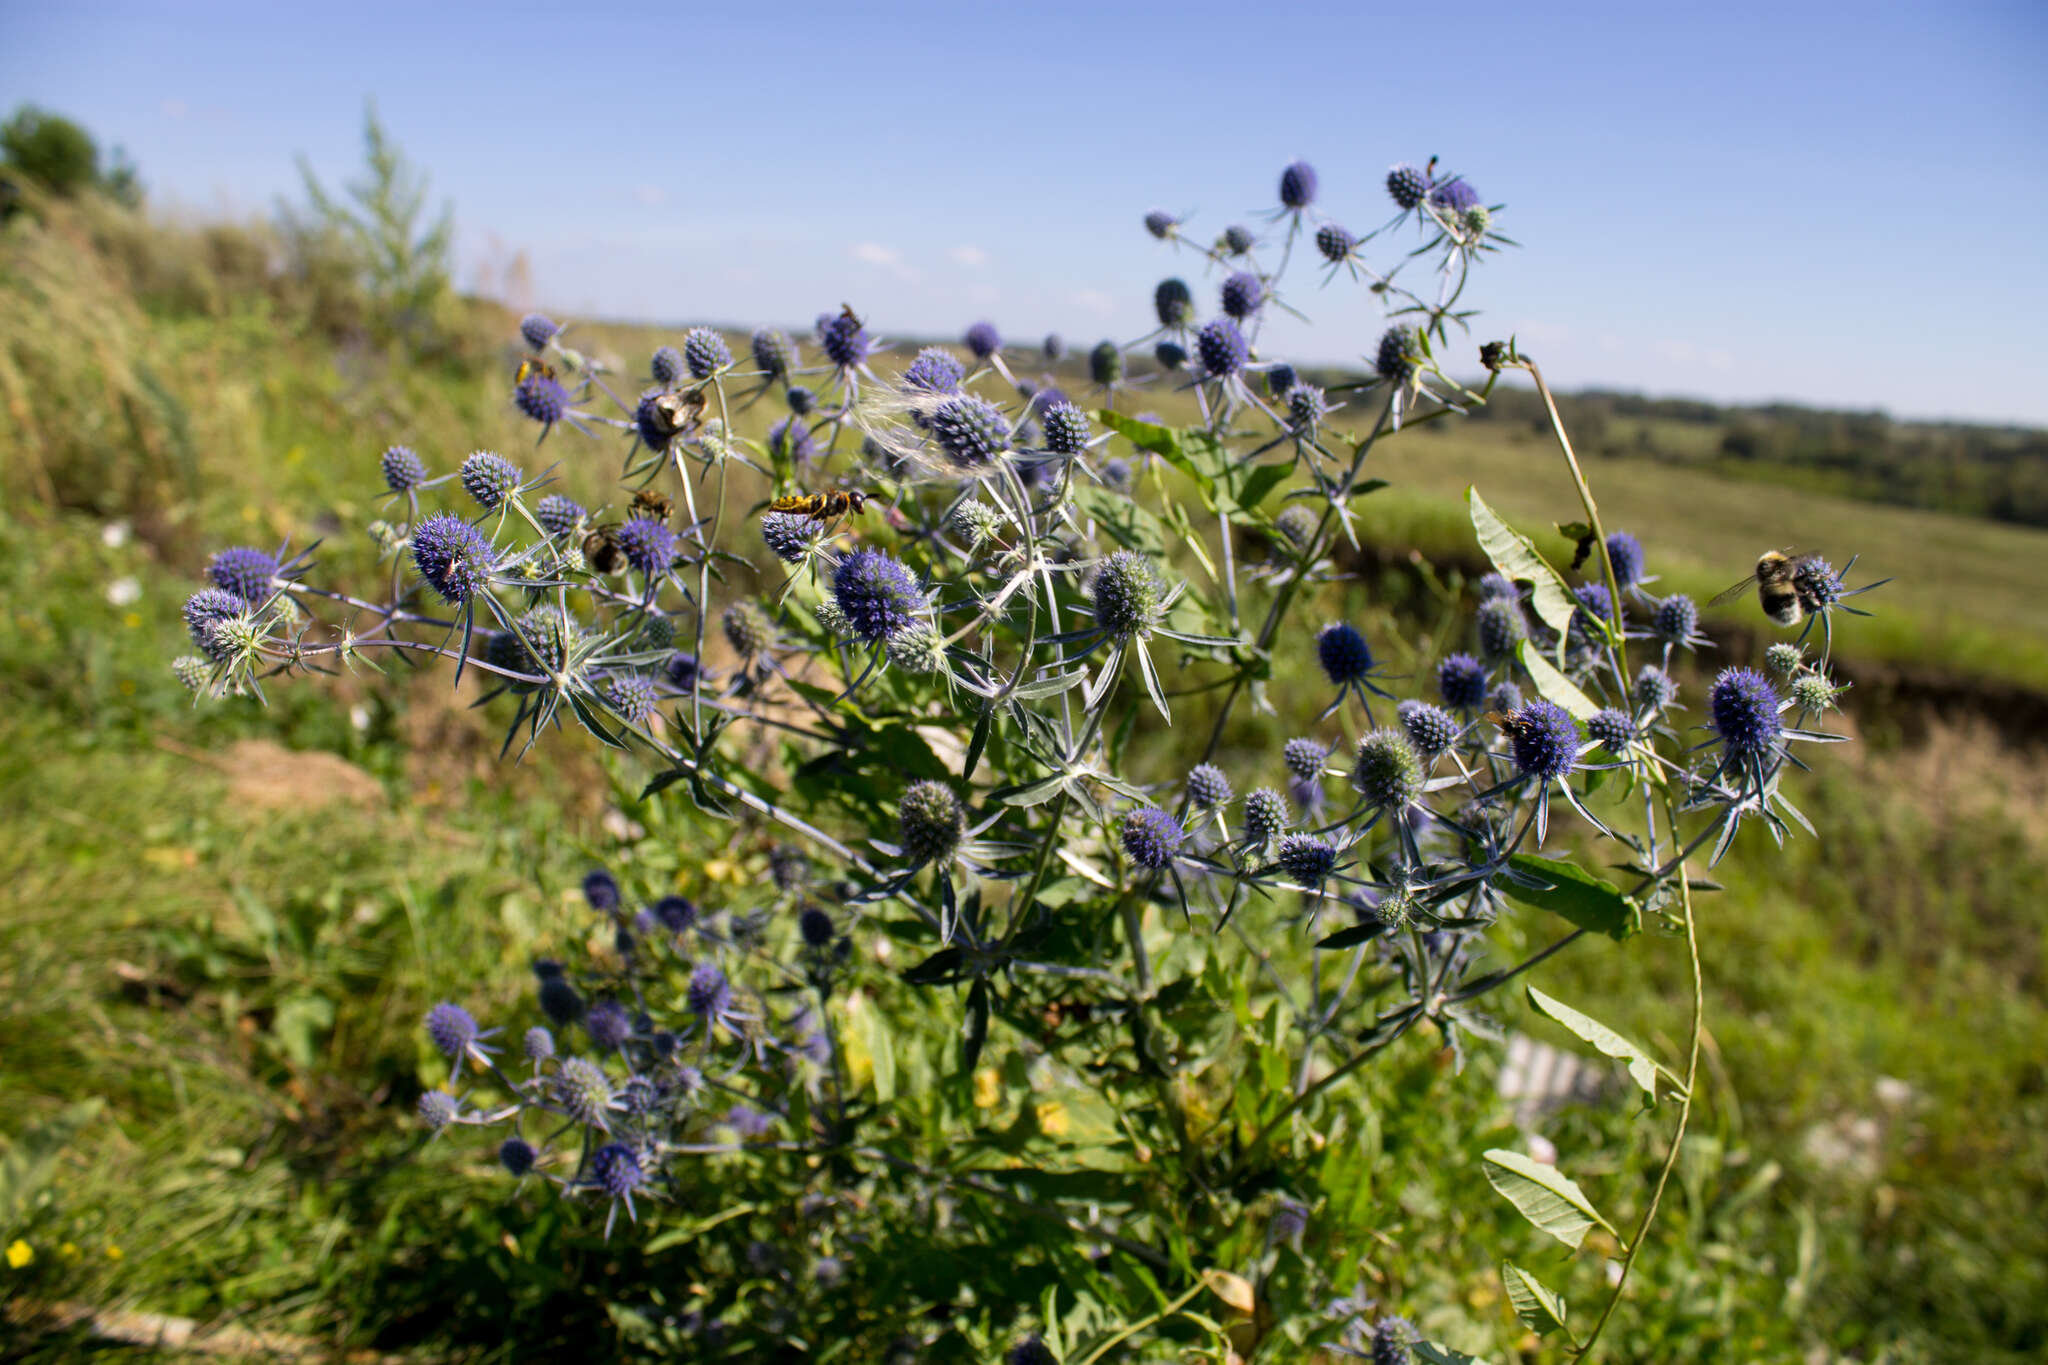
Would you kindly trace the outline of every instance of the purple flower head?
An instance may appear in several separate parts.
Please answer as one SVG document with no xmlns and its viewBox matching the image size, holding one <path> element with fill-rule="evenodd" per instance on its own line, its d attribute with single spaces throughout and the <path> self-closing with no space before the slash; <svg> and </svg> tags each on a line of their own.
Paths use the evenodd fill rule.
<svg viewBox="0 0 2048 1365">
<path fill-rule="evenodd" d="M 691 928 L 697 921 L 700 913 L 698 907 L 687 898 L 679 895 L 670 895 L 660 899 L 650 909 L 656 922 L 669 932 L 679 934 Z"/>
<path fill-rule="evenodd" d="M 1421 798 L 1426 782 L 1426 773 L 1420 756 L 1406 733 L 1401 730 L 1383 728 L 1366 733 L 1359 742 L 1351 781 L 1353 788 L 1375 809 L 1403 810 Z"/>
<path fill-rule="evenodd" d="M 1329 876 L 1335 865 L 1336 852 L 1328 842 L 1311 834 L 1289 834 L 1281 837 L 1275 856 L 1277 864 L 1294 881 L 1311 886 L 1319 885 Z"/>
<path fill-rule="evenodd" d="M 838 313 L 820 317 L 818 328 L 820 345 L 832 363 L 842 369 L 850 369 L 864 362 L 870 351 L 872 342 L 862 322 L 849 308 Z"/>
<path fill-rule="evenodd" d="M 958 393 L 965 375 L 964 367 L 949 353 L 938 347 L 922 348 L 902 375 L 902 383 L 907 387 L 938 394 Z"/>
<path fill-rule="evenodd" d="M 967 469 L 981 468 L 994 462 L 1011 445 L 1012 435 L 1010 425 L 997 408 L 981 398 L 963 395 L 944 400 L 929 416 L 928 423 L 934 441 L 953 463 Z"/>
<path fill-rule="evenodd" d="M 1229 780 L 1222 770 L 1214 764 L 1202 763 L 1188 771 L 1186 783 L 1190 803 L 1199 808 L 1216 808 L 1227 804 L 1233 797 Z"/>
<path fill-rule="evenodd" d="M 1154 296 L 1155 310 L 1160 325 L 1170 329 L 1181 330 L 1193 325 L 1195 310 L 1192 292 L 1185 281 L 1175 276 L 1161 281 L 1156 287 Z"/>
<path fill-rule="evenodd" d="M 1845 595 L 1843 581 L 1827 560 L 1814 556 L 1799 561 L 1794 567 L 1794 585 L 1801 604 L 1811 611 L 1824 611 Z"/>
<path fill-rule="evenodd" d="M 1386 180 L 1387 190 L 1399 208 L 1405 211 L 1414 209 L 1422 203 L 1430 188 L 1429 178 L 1423 170 L 1405 162 L 1391 168 Z"/>
<path fill-rule="evenodd" d="M 1576 767 L 1580 733 L 1576 720 L 1561 707 L 1545 699 L 1539 698 L 1507 715 L 1503 728 L 1509 739 L 1514 763 L 1520 773 L 1545 782 L 1563 777 Z"/>
<path fill-rule="evenodd" d="M 1640 541 L 1626 530 L 1617 530 L 1606 537 L 1605 546 L 1613 571 L 1617 586 L 1625 590 L 1642 580 L 1645 564 L 1644 552 Z"/>
<path fill-rule="evenodd" d="M 725 975 L 715 962 L 700 962 L 692 974 L 687 993 L 687 1007 L 691 1013 L 702 1018 L 722 1015 L 729 1010 L 731 1003 L 731 989 Z"/>
<path fill-rule="evenodd" d="M 571 535 L 587 517 L 587 510 L 571 498 L 558 494 L 551 494 L 540 499 L 534 508 L 536 519 L 549 536 L 558 538 Z"/>
<path fill-rule="evenodd" d="M 830 945 L 836 935 L 836 931 L 830 915 L 819 907 L 807 906 L 799 914 L 799 931 L 804 943 L 813 948 L 822 948 Z"/>
<path fill-rule="evenodd" d="M 1610 753 L 1619 756 L 1625 754 L 1636 733 L 1634 721 L 1626 712 L 1613 708 L 1607 708 L 1599 711 L 1586 722 L 1586 734 Z"/>
<path fill-rule="evenodd" d="M 1411 1365 L 1412 1355 L 1410 1347 L 1420 1338 L 1414 1327 L 1405 1317 L 1389 1316 L 1375 1323 L 1370 1336 L 1370 1352 L 1373 1365 Z"/>
<path fill-rule="evenodd" d="M 558 1027 L 566 1027 L 581 1020 L 585 1008 L 582 998 L 565 976 L 559 963 L 544 960 L 535 964 L 537 983 L 537 1000 L 544 1014 Z"/>
<path fill-rule="evenodd" d="M 772 379 L 784 378 L 792 371 L 798 359 L 797 348 L 787 335 L 777 330 L 764 328 L 755 331 L 750 338 L 750 348 L 755 365 Z"/>
<path fill-rule="evenodd" d="M 1095 573 L 1091 587 L 1092 604 L 1097 625 L 1115 634 L 1126 636 L 1148 631 L 1155 622 L 1161 605 L 1160 584 L 1150 560 L 1139 551 L 1119 550 L 1107 557 Z"/>
<path fill-rule="evenodd" d="M 523 479 L 519 469 L 508 460 L 491 451 L 476 451 L 466 458 L 460 469 L 460 479 L 465 489 L 480 506 L 487 510 L 496 509 L 517 489 Z"/>
<path fill-rule="evenodd" d="M 384 451 L 380 461 L 381 471 L 388 487 L 394 493 L 404 493 L 414 489 L 426 482 L 428 475 L 424 464 L 415 452 L 403 445 L 394 445 Z"/>
<path fill-rule="evenodd" d="M 801 464 L 814 460 L 817 454 L 815 440 L 807 424 L 799 414 L 792 414 L 771 425 L 767 434 L 767 444 L 772 455 L 778 461 Z M 792 389 L 791 394 L 808 391 Z"/>
<path fill-rule="evenodd" d="M 1276 363 L 1265 371 L 1265 381 L 1268 393 L 1274 397 L 1284 397 L 1299 381 L 1299 376 L 1293 366 L 1285 363 Z"/>
<path fill-rule="evenodd" d="M 821 529 L 820 524 L 807 517 L 793 514 L 772 512 L 764 515 L 760 523 L 761 534 L 765 544 L 778 558 L 788 563 L 796 563 L 802 560 Z"/>
<path fill-rule="evenodd" d="M 1408 382 L 1416 374 L 1415 352 L 1416 338 L 1412 329 L 1397 325 L 1384 333 L 1377 347 L 1375 366 L 1377 374 L 1383 379 L 1396 384 Z"/>
<path fill-rule="evenodd" d="M 1163 339 L 1155 345 L 1154 356 L 1161 368 L 1169 372 L 1176 372 L 1186 365 L 1189 356 L 1186 348 L 1177 342 Z"/>
<path fill-rule="evenodd" d="M 519 326 L 522 337 L 535 351 L 542 350 L 561 331 L 560 326 L 541 313 L 530 313 L 523 318 Z"/>
<path fill-rule="evenodd" d="M 627 1011 L 616 1001 L 604 1000 L 591 1005 L 584 1019 L 585 1028 L 593 1043 L 602 1051 L 614 1051 L 622 1047 L 632 1034 L 632 1024 Z"/>
<path fill-rule="evenodd" d="M 613 1100 L 613 1088 L 601 1067 L 585 1058 L 572 1057 L 565 1060 L 556 1074 L 552 1088 L 555 1101 L 569 1117 L 584 1126 L 608 1129 L 606 1114 Z"/>
<path fill-rule="evenodd" d="M 1398 720 L 1418 753 L 1426 759 L 1433 759 L 1450 749 L 1457 741 L 1461 728 L 1457 720 L 1442 708 L 1416 699 L 1400 702 L 1396 709 Z"/>
<path fill-rule="evenodd" d="M 1461 213 L 1480 204 L 1480 195 L 1471 185 L 1458 176 L 1432 186 L 1428 196 L 1432 205 L 1447 212 Z"/>
<path fill-rule="evenodd" d="M 468 1011 L 454 1003 L 444 1002 L 432 1007 L 425 1019 L 425 1027 L 434 1046 L 444 1055 L 452 1059 L 460 1058 L 479 1038 L 479 1027 Z"/>
<path fill-rule="evenodd" d="M 529 374 L 516 385 L 513 397 L 515 406 L 527 417 L 545 426 L 551 426 L 562 419 L 569 410 L 571 403 L 569 392 L 558 380 L 544 373 Z"/>
<path fill-rule="evenodd" d="M 963 343 L 978 360 L 987 361 L 1001 349 L 1001 339 L 997 328 L 990 322 L 984 320 L 975 323 L 966 330 Z"/>
<path fill-rule="evenodd" d="M 1044 411 L 1043 422 L 1045 448 L 1059 455 L 1078 455 L 1086 446 L 1091 434 L 1089 420 L 1085 413 L 1071 403 L 1063 401 Z"/>
<path fill-rule="evenodd" d="M 1313 738 L 1301 737 L 1288 740 L 1283 747 L 1283 762 L 1290 774 L 1299 779 L 1318 780 L 1322 778 L 1330 747 Z"/>
<path fill-rule="evenodd" d="M 422 1121 L 431 1129 L 438 1131 L 455 1122 L 460 1112 L 460 1105 L 456 1097 L 443 1090 L 433 1090 L 422 1094 L 418 1102 L 417 1111 Z"/>
<path fill-rule="evenodd" d="M 658 699 L 653 683 L 643 675 L 636 673 L 613 674 L 605 683 L 605 698 L 615 713 L 630 724 L 642 723 L 656 708 Z"/>
<path fill-rule="evenodd" d="M 899 804 L 899 839 L 906 856 L 914 863 L 943 863 L 949 860 L 965 833 L 966 813 L 955 793 L 943 782 L 927 780 L 913 783 L 905 789 Z"/>
<path fill-rule="evenodd" d="M 622 895 L 617 881 L 608 870 L 599 867 L 586 874 L 582 882 L 582 890 L 587 902 L 595 912 L 608 913 L 617 910 L 622 902 Z"/>
<path fill-rule="evenodd" d="M 612 1198 L 627 1200 L 644 1183 L 645 1175 L 639 1158 L 632 1148 L 622 1143 L 611 1143 L 599 1148 L 593 1155 L 591 1164 L 592 1180 Z"/>
<path fill-rule="evenodd" d="M 1168 239 L 1176 233 L 1179 225 L 1179 219 L 1168 211 L 1154 209 L 1146 214 L 1143 221 L 1147 231 L 1156 238 L 1163 240 Z"/>
<path fill-rule="evenodd" d="M 496 553 L 486 535 L 459 516 L 444 513 L 425 519 L 412 535 L 414 564 L 422 579 L 452 605 L 465 605 L 488 582 Z"/>
<path fill-rule="evenodd" d="M 523 1176 L 532 1170 L 538 1155 L 531 1145 L 515 1135 L 504 1140 L 498 1151 L 498 1159 L 507 1171 L 515 1177 Z"/>
<path fill-rule="evenodd" d="M 666 573 L 674 562 L 677 536 L 664 521 L 643 517 L 628 520 L 615 532 L 616 543 L 630 565 L 644 576 L 657 577 Z"/>
<path fill-rule="evenodd" d="M 1251 229 L 1243 225 L 1234 224 L 1226 227 L 1222 235 L 1220 244 L 1225 253 L 1234 256 L 1242 256 L 1248 254 L 1256 244 L 1256 237 Z"/>
<path fill-rule="evenodd" d="M 207 575 L 215 587 L 230 593 L 252 606 L 259 605 L 270 597 L 279 568 L 276 557 L 253 547 L 236 546 L 221 550 L 213 556 L 207 567 Z"/>
<path fill-rule="evenodd" d="M 1745 756 L 1766 753 L 1778 743 L 1782 729 L 1779 713 L 1779 698 L 1767 678 L 1759 671 L 1749 668 L 1731 668 L 1719 673 L 1711 687 L 1709 703 L 1714 729 L 1730 752 Z"/>
<path fill-rule="evenodd" d="M 1257 275 L 1247 271 L 1238 271 L 1226 278 L 1221 288 L 1221 303 L 1224 313 L 1233 318 L 1242 320 L 1249 317 L 1258 310 L 1265 300 L 1264 285 Z"/>
<path fill-rule="evenodd" d="M 1290 425 L 1298 432 L 1308 431 L 1316 427 L 1328 413 L 1329 407 L 1325 391 L 1321 387 L 1297 382 L 1285 394 Z"/>
<path fill-rule="evenodd" d="M 1121 828 L 1121 843 L 1127 855 L 1137 866 L 1154 871 L 1163 870 L 1171 864 L 1185 836 L 1183 829 L 1170 813 L 1156 807 L 1148 807 L 1132 812 L 1126 816 Z"/>
<path fill-rule="evenodd" d="M 1691 642 L 1698 624 L 1699 616 L 1698 609 L 1692 599 L 1682 594 L 1673 594 L 1658 601 L 1651 615 L 1651 629 L 1657 639 L 1674 644 L 1686 644 Z"/>
<path fill-rule="evenodd" d="M 697 327 L 686 333 L 683 355 L 685 365 L 692 377 L 699 380 L 707 379 L 720 370 L 732 365 L 733 357 L 727 344 L 717 332 L 709 328 Z"/>
<path fill-rule="evenodd" d="M 1486 669 L 1469 654 L 1455 653 L 1442 660 L 1438 668 L 1437 677 L 1440 694 L 1446 706 L 1463 710 L 1475 709 L 1483 702 L 1487 686 Z"/>
<path fill-rule="evenodd" d="M 1211 320 L 1200 329 L 1196 339 L 1196 350 L 1207 377 L 1222 378 L 1238 373 L 1249 359 L 1249 347 L 1240 329 L 1232 319 L 1225 317 Z"/>
<path fill-rule="evenodd" d="M 1614 623 L 1615 613 L 1613 600 L 1604 584 L 1588 582 L 1573 589 L 1573 595 L 1578 605 L 1571 622 L 1571 633 L 1574 640 L 1581 643 L 1590 643 L 1597 637 L 1592 625 L 1595 620 Z"/>
<path fill-rule="evenodd" d="M 700 675 L 699 663 L 695 655 L 682 651 L 675 651 L 665 661 L 663 667 L 664 675 L 670 685 L 679 691 L 687 692 L 696 690 Z"/>
<path fill-rule="evenodd" d="M 1034 1334 L 1015 1343 L 1004 1355 L 1003 1365 L 1058 1365 L 1057 1359 L 1040 1337 Z"/>
<path fill-rule="evenodd" d="M 536 1025 L 528 1028 L 522 1038 L 522 1053 L 529 1062 L 540 1063 L 552 1059 L 557 1051 L 553 1034 L 545 1027 Z"/>
<path fill-rule="evenodd" d="M 885 552 L 861 549 L 844 556 L 833 574 L 833 598 L 855 636 L 869 643 L 879 642 L 907 628 L 922 612 L 926 603 L 909 568 Z"/>
<path fill-rule="evenodd" d="M 1324 626 L 1315 639 L 1320 665 L 1331 682 L 1340 686 L 1358 682 L 1372 670 L 1375 662 L 1370 648 L 1358 630 L 1348 623 L 1336 622 Z"/>
<path fill-rule="evenodd" d="M 1124 360 L 1121 352 L 1114 341 L 1105 340 L 1098 343 L 1090 352 L 1089 363 L 1091 380 L 1097 385 L 1107 388 L 1113 385 L 1124 376 Z"/>
<path fill-rule="evenodd" d="M 654 350 L 651 360 L 651 376 L 656 383 L 665 386 L 674 384 L 680 379 L 684 371 L 683 355 L 674 347 L 665 345 Z"/>
<path fill-rule="evenodd" d="M 1513 656 L 1518 644 L 1527 634 L 1527 623 L 1515 598 L 1511 596 L 1486 597 L 1479 604 L 1476 615 L 1477 634 L 1482 655 L 1491 660 L 1500 660 Z"/>
<path fill-rule="evenodd" d="M 1283 206 L 1291 210 L 1302 210 L 1314 201 L 1318 188 L 1318 177 L 1313 167 L 1304 161 L 1295 161 L 1282 172 L 1279 184 L 1280 199 Z"/>
<path fill-rule="evenodd" d="M 1318 228 L 1315 237 L 1316 247 L 1326 261 L 1333 265 L 1341 263 L 1350 257 L 1357 244 L 1356 236 L 1339 224 L 1327 223 Z"/>
<path fill-rule="evenodd" d="M 1278 838 L 1290 822 L 1291 815 L 1286 797 L 1273 788 L 1258 788 L 1247 794 L 1244 800 L 1244 825 L 1247 837 L 1254 844 L 1269 843 Z"/>
<path fill-rule="evenodd" d="M 1045 360 L 1049 363 L 1056 363 L 1065 357 L 1067 347 L 1064 339 L 1059 333 L 1048 333 L 1042 343 L 1042 352 Z"/>
<path fill-rule="evenodd" d="M 1632 694 L 1636 706 L 1651 711 L 1660 710 L 1670 705 L 1677 693 L 1677 683 L 1661 668 L 1652 664 L 1645 664 L 1639 671 L 1633 685 Z"/>
</svg>

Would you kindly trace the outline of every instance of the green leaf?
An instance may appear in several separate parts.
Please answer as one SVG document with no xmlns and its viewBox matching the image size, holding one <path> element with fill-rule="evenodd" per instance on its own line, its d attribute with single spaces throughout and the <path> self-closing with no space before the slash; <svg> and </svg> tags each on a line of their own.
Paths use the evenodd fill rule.
<svg viewBox="0 0 2048 1365">
<path fill-rule="evenodd" d="M 1567 1312 L 1566 1303 L 1534 1277 L 1509 1261 L 1502 1261 L 1501 1273 L 1510 1302 L 1524 1325 L 1540 1337 L 1564 1328 Z"/>
<path fill-rule="evenodd" d="M 871 1000 L 858 1011 L 858 1022 L 863 1041 L 871 1059 L 873 1081 L 877 1098 L 883 1105 L 892 1102 L 896 1093 L 896 1069 L 892 1034 L 885 1019 Z"/>
<path fill-rule="evenodd" d="M 1517 643 L 1518 658 L 1528 672 L 1539 695 L 1564 709 L 1582 723 L 1590 720 L 1600 709 L 1569 678 L 1550 663 L 1532 641 L 1524 639 Z"/>
<path fill-rule="evenodd" d="M 1519 1153 L 1503 1149 L 1490 1149 L 1482 1155 L 1488 1180 L 1536 1226 L 1576 1250 L 1587 1232 L 1596 1224 L 1620 1239 L 1575 1182 L 1558 1170 Z"/>
<path fill-rule="evenodd" d="M 977 979 L 970 990 L 967 1005 L 967 1018 L 963 1034 L 962 1071 L 971 1075 L 978 1062 L 987 1038 L 990 1019 L 990 1005 L 988 988 L 985 979 Z"/>
<path fill-rule="evenodd" d="M 1165 531 L 1157 516 L 1128 497 L 1093 484 L 1084 484 L 1077 480 L 1073 488 L 1074 501 L 1084 514 L 1094 520 L 1122 546 L 1140 551 L 1156 559 L 1167 558 Z"/>
<path fill-rule="evenodd" d="M 1415 1359 L 1426 1365 L 1488 1365 L 1483 1359 L 1434 1342 L 1424 1341 L 1415 1344 L 1411 1349 Z"/>
<path fill-rule="evenodd" d="M 1291 466 L 1278 464 L 1263 464 L 1253 467 L 1238 485 L 1235 495 L 1238 505 L 1247 511 L 1253 509 L 1290 476 Z"/>
<path fill-rule="evenodd" d="M 1468 505 L 1479 545 L 1498 571 L 1511 580 L 1529 582 L 1532 586 L 1532 604 L 1541 621 L 1561 634 L 1567 630 L 1577 605 L 1560 575 L 1544 560 L 1531 541 L 1501 520 L 1479 495 L 1475 487 L 1468 487 Z"/>
<path fill-rule="evenodd" d="M 1532 985 L 1526 990 L 1530 1002 L 1539 1012 L 1552 1019 L 1608 1057 L 1624 1061 L 1630 1076 L 1651 1100 L 1655 1101 L 1657 1077 L 1660 1067 L 1637 1045 L 1603 1024 L 1549 996 Z"/>
<path fill-rule="evenodd" d="M 1510 859 L 1511 870 L 1547 884 L 1547 889 L 1537 889 L 1507 877 L 1497 878 L 1493 884 L 1511 899 L 1554 913 L 1576 926 L 1622 941 L 1641 930 L 1641 908 L 1612 884 L 1571 863 L 1530 854 L 1518 854 Z"/>
<path fill-rule="evenodd" d="M 1110 409 L 1096 411 L 1095 418 L 1106 427 L 1126 437 L 1137 447 L 1178 462 L 1182 455 L 1179 437 L 1173 429 L 1153 423 L 1145 422 Z"/>
<path fill-rule="evenodd" d="M 1376 921 L 1351 926 L 1335 932 L 1318 941 L 1315 946 L 1320 949 L 1333 950 L 1352 947 L 1370 940 L 1385 932 L 1385 926 Z"/>
</svg>

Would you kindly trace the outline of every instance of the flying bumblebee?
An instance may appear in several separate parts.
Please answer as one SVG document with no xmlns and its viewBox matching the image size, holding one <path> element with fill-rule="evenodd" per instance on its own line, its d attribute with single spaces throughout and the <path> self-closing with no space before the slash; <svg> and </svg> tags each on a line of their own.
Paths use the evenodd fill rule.
<svg viewBox="0 0 2048 1365">
<path fill-rule="evenodd" d="M 1771 550 L 1760 555 L 1753 572 L 1711 599 L 1711 605 L 1721 605 L 1741 595 L 1754 584 L 1762 611 L 1779 626 L 1794 626 L 1807 615 L 1820 611 L 1825 604 L 1805 584 L 1799 571 L 1803 566 L 1820 558 L 1818 554 Z"/>
<path fill-rule="evenodd" d="M 797 495 L 777 498 L 768 504 L 764 511 L 800 516 L 817 521 L 830 521 L 847 515 L 861 513 L 866 501 L 874 495 L 857 490 L 834 490 L 829 492 Z"/>
</svg>

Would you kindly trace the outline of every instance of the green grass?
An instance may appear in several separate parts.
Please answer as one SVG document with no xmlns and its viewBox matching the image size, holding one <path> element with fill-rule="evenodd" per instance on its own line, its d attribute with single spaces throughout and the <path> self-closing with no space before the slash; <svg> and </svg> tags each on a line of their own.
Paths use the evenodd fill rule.
<svg viewBox="0 0 2048 1365">
<path fill-rule="evenodd" d="M 4 1233 L 35 1245 L 38 1260 L 6 1282 L 17 1301 L 79 1300 L 248 1323 L 430 1358 L 546 1349 L 537 1324 L 606 1344 L 597 1294 L 617 1261 L 541 1198 L 494 1199 L 474 1153 L 418 1140 L 408 1112 L 428 1063 L 416 1020 L 441 997 L 517 1018 L 529 961 L 583 932 L 568 887 L 610 840 L 599 821 L 612 796 L 585 744 L 551 737 L 523 767 L 494 763 L 495 736 L 449 692 L 447 676 L 296 681 L 276 688 L 271 708 L 191 708 L 163 665 L 185 647 L 175 611 L 210 546 L 324 531 L 323 560 L 345 575 L 371 572 L 356 526 L 373 509 L 377 450 L 404 439 L 443 471 L 479 445 L 531 460 L 531 429 L 503 408 L 504 374 L 412 373 L 393 358 L 291 341 L 255 311 L 215 319 L 151 318 L 79 262 L 68 262 L 63 309 L 40 343 L 35 431 L 0 431 L 5 467 L 54 475 L 64 507 L 17 485 L 0 522 L 0 568 L 13 588 L 0 650 L 11 703 L 0 715 L 0 1039 L 0 1132 L 17 1141 L 82 1098 L 102 1102 Z M 1819 759 L 1791 785 L 1825 837 L 1774 851 L 1746 831 L 1702 906 L 1712 1048 L 1699 1134 L 1615 1336 L 1617 1360 L 1785 1358 L 1818 1341 L 1896 1360 L 2025 1361 L 2048 1345 L 2048 1249 L 2037 1210 L 2047 1193 L 2048 805 L 2032 758 L 1963 725 Z M 1608 518 L 1641 534 L 1669 585 L 1711 592 L 1768 544 L 1801 544 L 1902 575 L 1840 644 L 1848 658 L 2048 689 L 2048 538 L 2009 527 L 1728 483 L 1694 470 L 1602 459 L 1588 470 Z M 1502 1320 L 1490 1256 L 1513 1233 L 1475 1167 L 1479 1148 L 1509 1139 L 1487 1055 L 1457 1078 L 1418 1040 L 1374 1086 L 1386 1119 L 1377 1178 L 1389 1201 L 1387 1291 L 1466 1326 Z M 1368 501 L 1373 542 L 1466 552 L 1465 483 L 1526 526 L 1576 515 L 1553 447 L 1501 431 L 1419 429 L 1374 456 L 1392 488 Z M 1536 983 L 1673 1055 L 1684 1030 L 1683 952 L 1652 936 L 1561 955 Z M 1591 1194 L 1632 1219 L 1661 1128 L 1594 1107 L 1562 1114 L 1548 1130 Z M 375 783 L 367 803 L 252 805 L 234 744 L 255 739 L 347 760 Z M 1413 670 L 1436 612 L 1392 579 L 1331 589 L 1321 606 L 1359 618 Z M 85 417 L 103 380 L 146 353 L 161 379 L 140 442 Z M 617 473 L 617 450 L 560 433 L 542 448 L 572 492 L 599 498 Z M 1866 1114 L 1880 1120 L 1868 1169 L 1828 1170 L 1806 1155 L 1815 1129 Z M 1227 738 L 1248 769 L 1288 728 L 1247 718 Z M 585 331 L 636 368 L 653 340 L 632 328 Z M 4 1348 L 63 1360 L 75 1342 L 22 1335 Z M 1312 682 L 1276 687 L 1284 714 L 1313 714 Z M 1551 925 L 1517 920 L 1501 950 L 1544 942 Z M 1914 1088 L 1901 1110 L 1878 1100 L 1880 1075 Z M 109 517 L 133 518 L 137 535 L 116 547 L 101 538 Z M 106 586 L 130 576 L 143 595 L 116 607 Z M 1597 1270 L 1589 1263 L 1567 1287 L 1590 1302 Z M 1504 1017 L 1537 1029 L 1517 1000 L 1500 1001 Z M 110 325 L 128 349 L 95 356 Z"/>
</svg>

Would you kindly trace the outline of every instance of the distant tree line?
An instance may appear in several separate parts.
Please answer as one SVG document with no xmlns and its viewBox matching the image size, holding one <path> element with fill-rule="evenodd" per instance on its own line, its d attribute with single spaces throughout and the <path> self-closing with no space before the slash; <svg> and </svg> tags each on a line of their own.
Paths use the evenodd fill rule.
<svg viewBox="0 0 2048 1365">
<path fill-rule="evenodd" d="M 1953 422 L 1898 421 L 1881 412 L 1832 411 L 1787 404 L 1745 407 L 1590 390 L 1559 397 L 1560 411 L 1582 454 L 1642 458 L 1711 468 L 1738 477 L 1784 482 L 1864 500 L 1940 510 L 2035 526 L 2048 526 L 2048 429 Z M 1472 418 L 1476 421 L 1527 425 L 1532 431 L 1548 433 L 1548 421 L 1533 391 L 1502 388 Z"/>
</svg>

